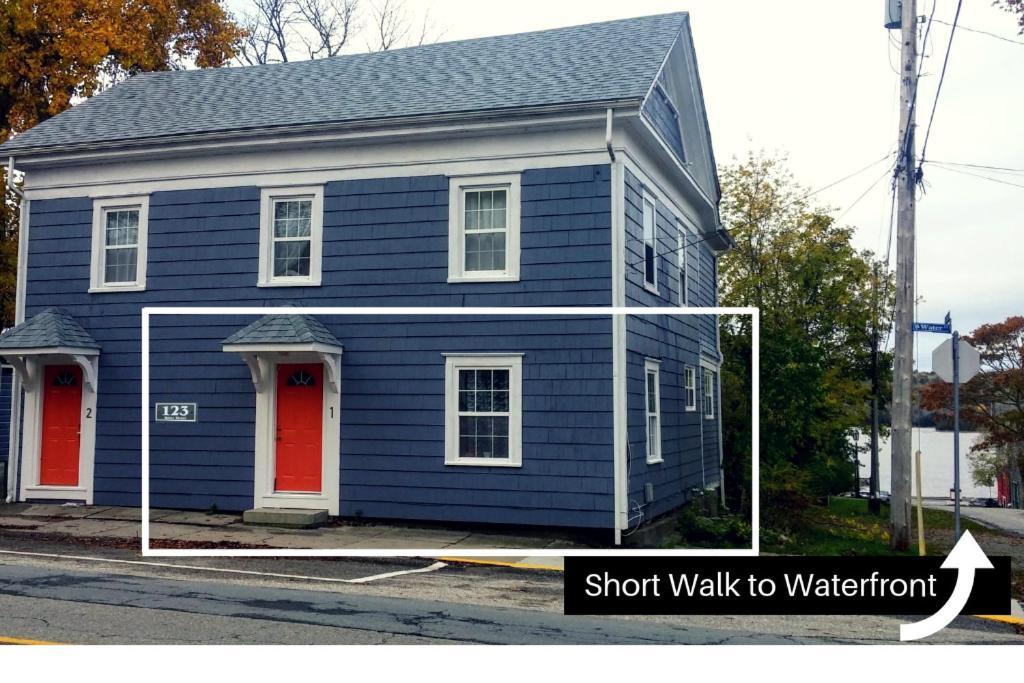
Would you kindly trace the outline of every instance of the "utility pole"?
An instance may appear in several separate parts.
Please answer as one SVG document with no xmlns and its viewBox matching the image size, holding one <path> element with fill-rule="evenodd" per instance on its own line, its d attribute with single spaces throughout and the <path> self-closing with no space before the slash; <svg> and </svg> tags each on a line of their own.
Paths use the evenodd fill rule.
<svg viewBox="0 0 1024 683">
<path fill-rule="evenodd" d="M 868 507 L 870 511 L 875 514 L 880 513 L 880 505 L 878 497 L 879 487 L 879 395 L 880 385 L 878 360 L 879 348 L 878 315 L 879 263 L 875 262 L 873 270 L 873 301 L 871 351 L 872 374 L 871 383 L 872 390 L 871 405 L 870 478 Z"/>
<path fill-rule="evenodd" d="M 892 486 L 891 497 L 891 548 L 905 551 L 909 546 L 909 530 L 911 510 L 911 400 L 912 392 L 914 281 L 916 164 L 915 153 L 915 103 L 917 91 L 917 0 L 903 0 L 901 20 L 902 47 L 901 52 L 901 66 L 902 70 L 899 143 L 897 154 L 897 216 L 895 336 L 892 414 L 891 459 Z"/>
</svg>

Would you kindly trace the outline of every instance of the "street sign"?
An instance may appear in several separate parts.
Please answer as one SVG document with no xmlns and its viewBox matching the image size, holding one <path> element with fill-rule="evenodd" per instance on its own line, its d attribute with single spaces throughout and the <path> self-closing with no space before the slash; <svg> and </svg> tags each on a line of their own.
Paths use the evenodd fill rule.
<svg viewBox="0 0 1024 683">
<path fill-rule="evenodd" d="M 944 382 L 953 382 L 953 338 L 946 340 L 933 351 L 932 362 L 932 369 Z M 964 384 L 980 372 L 980 354 L 976 349 L 960 338 L 959 343 L 959 381 Z"/>
<path fill-rule="evenodd" d="M 914 322 L 912 328 L 914 332 L 925 332 L 951 334 L 951 325 L 949 322 L 945 323 L 934 323 Z"/>
<path fill-rule="evenodd" d="M 155 403 L 155 420 L 158 422 L 197 422 L 197 403 Z"/>
</svg>

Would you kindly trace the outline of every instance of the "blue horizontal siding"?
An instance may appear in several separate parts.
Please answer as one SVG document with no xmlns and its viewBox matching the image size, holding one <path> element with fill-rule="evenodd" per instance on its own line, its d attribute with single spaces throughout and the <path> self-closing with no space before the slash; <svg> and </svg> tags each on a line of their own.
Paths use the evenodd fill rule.
<svg viewBox="0 0 1024 683">
<path fill-rule="evenodd" d="M 632 316 L 627 318 L 627 429 L 629 467 L 628 504 L 632 516 L 635 505 L 642 507 L 645 521 L 660 515 L 684 503 L 695 489 L 718 481 L 717 422 L 703 420 L 701 412 L 700 358 L 709 354 L 707 345 L 717 326 L 716 315 Z M 676 251 L 678 247 L 676 218 L 664 204 L 656 202 L 656 228 L 658 272 L 658 292 L 644 288 L 642 207 L 643 185 L 628 169 L 625 174 L 626 288 L 627 306 L 680 306 L 680 286 L 686 286 L 691 308 L 715 305 L 715 281 L 705 276 L 713 272 L 697 263 L 713 262 L 712 252 L 692 234 L 687 249 L 687 283 L 680 283 Z M 648 464 L 646 460 L 645 358 L 659 359 L 662 463 Z M 695 367 L 697 383 L 697 411 L 685 411 L 684 367 Z M 655 500 L 649 504 L 644 503 L 644 486 L 647 482 L 653 484 Z M 715 442 L 708 441 L 713 430 Z"/>
<path fill-rule="evenodd" d="M 13 375 L 13 369 L 7 365 L 0 367 L 0 461 L 5 461 L 8 459 L 9 447 L 10 421 L 12 404 L 11 392 Z"/>
<path fill-rule="evenodd" d="M 606 165 L 526 170 L 521 177 L 521 280 L 510 283 L 448 284 L 448 178 L 441 176 L 355 180 L 325 184 L 322 287 L 257 288 L 260 189 L 252 186 L 152 193 L 150 197 L 147 288 L 144 292 L 88 293 L 92 203 L 87 197 L 32 201 L 26 314 L 57 304 L 71 313 L 101 344 L 94 501 L 112 505 L 139 505 L 140 307 L 168 305 L 447 306 L 606 306 L 611 301 L 610 168 Z M 611 344 L 609 319 L 463 320 L 457 336 L 450 321 L 418 322 L 418 328 L 377 317 L 340 323 L 323 318 L 345 345 L 342 410 L 342 513 L 367 516 L 607 527 L 611 522 Z M 222 353 L 218 342 L 253 318 L 214 324 L 205 319 L 184 326 L 180 320 L 153 318 L 153 401 L 188 400 L 199 402 L 198 424 L 152 424 L 152 505 L 237 510 L 251 507 L 255 398 L 246 367 L 237 357 Z M 443 351 L 524 351 L 524 458 L 522 469 L 443 468 L 443 422 L 435 404 L 443 392 Z M 508 496 L 442 505 L 430 501 L 440 491 L 492 491 L 503 480 Z M 410 473 L 423 475 L 422 486 L 408 484 Z M 401 387 L 397 394 L 379 390 L 380 386 Z M 407 501 L 395 493 L 409 489 Z"/>
<path fill-rule="evenodd" d="M 434 506 L 456 500 L 445 520 L 488 521 L 500 510 L 508 523 L 530 524 L 534 515 L 522 512 L 543 507 L 556 519 L 558 511 L 567 511 L 574 525 L 607 527 L 612 517 L 611 323 L 608 317 L 493 316 L 485 320 L 466 317 L 389 317 L 375 316 L 321 316 L 321 321 L 343 342 L 340 470 L 342 515 L 400 517 L 397 512 L 387 513 L 388 505 L 399 505 L 403 515 L 413 506 Z M 220 341 L 254 318 L 238 316 L 154 318 L 151 343 L 151 388 L 153 401 L 197 401 L 198 423 L 153 423 L 151 442 L 153 505 L 168 505 L 188 494 L 198 501 L 195 482 L 203 482 L 210 495 L 204 507 L 214 504 L 223 509 L 242 493 L 252 494 L 255 398 L 248 370 L 236 355 L 222 352 Z M 523 466 L 519 468 L 444 466 L 444 353 L 508 352 L 523 353 Z M 428 519 L 423 510 L 413 518 Z M 183 343 L 192 350 L 182 355 Z"/>
</svg>

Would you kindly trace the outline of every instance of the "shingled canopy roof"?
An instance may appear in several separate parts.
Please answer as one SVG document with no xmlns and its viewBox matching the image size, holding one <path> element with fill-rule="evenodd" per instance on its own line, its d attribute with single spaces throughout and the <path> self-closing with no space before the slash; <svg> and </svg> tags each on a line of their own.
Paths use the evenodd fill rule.
<svg viewBox="0 0 1024 683">
<path fill-rule="evenodd" d="M 338 348 L 342 346 L 338 339 L 319 321 L 311 316 L 296 314 L 271 314 L 263 317 L 235 333 L 222 342 L 224 346 L 250 346 L 316 344 Z"/>
<path fill-rule="evenodd" d="M 89 333 L 84 330 L 78 322 L 62 309 L 56 308 L 48 308 L 43 311 L 0 335 L 0 353 L 11 350 L 28 351 L 39 351 L 53 349 L 93 350 L 98 352 L 101 347 Z"/>
<path fill-rule="evenodd" d="M 126 142 L 157 142 L 177 136 L 234 135 L 285 128 L 513 110 L 573 104 L 639 102 L 647 95 L 688 16 L 684 12 L 533 32 L 444 43 L 382 52 L 260 66 L 146 73 L 136 76 L 8 140 L 0 148 L 3 156 Z"/>
</svg>

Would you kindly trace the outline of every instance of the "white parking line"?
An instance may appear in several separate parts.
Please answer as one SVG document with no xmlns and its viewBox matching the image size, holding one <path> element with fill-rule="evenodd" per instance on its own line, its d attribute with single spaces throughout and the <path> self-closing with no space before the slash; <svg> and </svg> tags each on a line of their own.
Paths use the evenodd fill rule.
<svg viewBox="0 0 1024 683">
<path fill-rule="evenodd" d="M 31 557 L 52 558 L 71 560 L 180 569 L 232 574 L 300 580 L 355 584 L 365 583 L 407 574 L 423 573 L 436 571 L 446 566 L 444 562 L 436 562 L 428 567 L 390 572 L 351 579 L 288 574 L 235 569 L 208 567 L 159 562 L 126 560 L 96 557 L 20 551 L 0 550 L 0 554 Z"/>
</svg>

